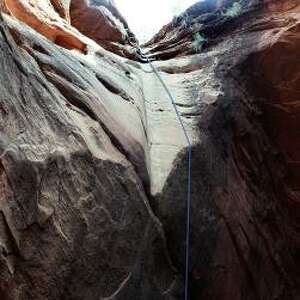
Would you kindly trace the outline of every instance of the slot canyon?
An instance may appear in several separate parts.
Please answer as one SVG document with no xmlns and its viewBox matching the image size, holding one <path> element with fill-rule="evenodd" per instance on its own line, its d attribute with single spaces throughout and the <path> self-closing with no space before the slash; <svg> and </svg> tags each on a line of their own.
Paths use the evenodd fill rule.
<svg viewBox="0 0 300 300">
<path fill-rule="evenodd" d="M 175 104 L 191 142 L 192 159 L 191 172 L 191 203 L 188 300 L 300 300 L 300 238 L 299 234 L 300 162 L 300 0 L 208 0 L 198 1 L 165 25 L 147 43 L 141 44 L 114 0 L 0 0 L 0 300 L 184 300 L 186 259 L 186 202 L 188 174 L 187 143 L 174 109 Z M 173 104 L 151 65 L 155 68 L 175 99 Z"/>
</svg>

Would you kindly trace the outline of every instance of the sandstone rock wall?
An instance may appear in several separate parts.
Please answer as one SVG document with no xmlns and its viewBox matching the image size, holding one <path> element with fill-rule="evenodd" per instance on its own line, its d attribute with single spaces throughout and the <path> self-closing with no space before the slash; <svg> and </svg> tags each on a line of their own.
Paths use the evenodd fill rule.
<svg viewBox="0 0 300 300">
<path fill-rule="evenodd" d="M 250 3 L 245 1 L 240 15 L 233 17 L 223 16 L 219 6 L 213 6 L 211 2 L 197 4 L 190 9 L 192 27 L 188 28 L 180 21 L 167 25 L 148 45 L 150 55 L 159 59 L 172 59 L 158 65 L 167 78 L 175 78 L 180 82 L 170 87 L 185 91 L 186 96 L 178 94 L 178 99 L 184 98 L 187 102 L 183 106 L 190 125 L 191 119 L 197 120 L 199 142 L 195 142 L 193 175 L 195 179 L 193 187 L 192 244 L 192 299 L 293 299 L 298 297 L 299 276 L 297 220 L 299 213 L 299 176 L 298 172 L 299 138 L 299 78 L 300 64 L 297 58 L 299 50 L 299 3 L 295 1 L 254 1 Z M 171 257 L 183 272 L 184 267 L 183 244 L 177 243 L 179 235 L 183 240 L 184 206 L 178 206 L 185 193 L 180 184 L 186 165 L 184 161 L 173 169 L 162 192 L 155 197 L 154 211 L 163 224 L 168 238 Z M 198 53 L 192 45 L 194 32 L 202 34 L 208 39 Z M 174 219 L 182 221 L 174 227 Z"/>
<path fill-rule="evenodd" d="M 175 300 L 183 298 L 184 255 L 187 166 L 186 155 L 187 145 L 167 95 L 148 64 L 139 63 L 141 56 L 132 51 L 137 48 L 126 23 L 110 1 L 54 1 L 3 0 L 0 21 L 0 300 L 96 300 Z M 153 63 L 171 91 L 193 144 L 190 299 L 235 300 L 290 300 L 299 298 L 299 178 L 299 31 L 300 9 L 297 0 L 240 1 L 242 10 L 236 16 L 226 13 L 235 1 L 199 2 L 187 11 L 188 21 L 180 17 L 168 25 L 147 45 L 150 56 L 158 59 Z M 196 49 L 194 43 L 197 32 L 205 37 L 205 43 Z M 91 22 L 98 25 L 96 31 Z"/>
<path fill-rule="evenodd" d="M 113 3 L 102 1 L 96 1 L 88 4 L 86 0 L 47 0 L 43 1 L 29 0 L 2 0 L 3 11 L 4 11 L 30 26 L 43 35 L 55 43 L 68 49 L 75 49 L 84 52 L 88 51 L 86 38 L 90 38 L 103 47 L 116 53 L 122 56 L 139 59 L 139 55 L 136 52 L 137 42 L 133 33 L 129 30 L 128 25 Z"/>
</svg>

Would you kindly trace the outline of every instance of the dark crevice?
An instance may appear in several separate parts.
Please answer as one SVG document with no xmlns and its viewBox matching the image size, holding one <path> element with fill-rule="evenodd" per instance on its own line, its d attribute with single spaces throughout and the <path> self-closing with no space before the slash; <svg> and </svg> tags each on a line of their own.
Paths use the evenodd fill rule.
<svg viewBox="0 0 300 300">
<path fill-rule="evenodd" d="M 49 55 L 48 51 L 43 47 L 41 45 L 33 44 L 31 47 L 32 49 L 40 53 L 47 55 Z"/>
<path fill-rule="evenodd" d="M 181 113 L 182 116 L 188 118 L 200 116 L 202 114 L 199 112 L 191 112 L 189 113 Z"/>
<path fill-rule="evenodd" d="M 100 81 L 101 84 L 107 89 L 111 92 L 115 94 L 119 94 L 120 92 L 120 90 L 116 87 L 107 81 L 102 78 L 101 78 L 99 74 L 96 74 L 96 77 L 98 81 Z"/>
<path fill-rule="evenodd" d="M 98 118 L 96 114 L 89 106 L 89 105 L 82 100 L 79 95 L 77 95 L 67 87 L 64 83 L 57 80 L 51 75 L 55 75 L 54 74 L 48 71 L 44 71 L 44 73 L 49 81 L 54 85 L 63 96 L 66 100 L 67 102 L 76 107 L 90 117 L 93 120 L 97 122 Z"/>
<path fill-rule="evenodd" d="M 190 108 L 194 107 L 194 104 L 179 103 L 174 103 L 177 104 L 175 105 L 179 107 Z"/>
<path fill-rule="evenodd" d="M 108 90 L 112 93 L 118 95 L 124 99 L 124 100 L 133 104 L 134 102 L 133 98 L 131 97 L 124 91 L 119 88 L 118 88 L 106 80 L 102 78 L 101 78 L 99 74 L 96 74 L 96 77 L 99 82 Z"/>
</svg>

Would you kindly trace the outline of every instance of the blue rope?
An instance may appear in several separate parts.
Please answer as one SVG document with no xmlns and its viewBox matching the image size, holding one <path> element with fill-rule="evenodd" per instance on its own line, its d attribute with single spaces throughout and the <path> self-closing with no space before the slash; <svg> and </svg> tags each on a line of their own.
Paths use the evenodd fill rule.
<svg viewBox="0 0 300 300">
<path fill-rule="evenodd" d="M 189 269 L 190 261 L 189 263 L 190 257 L 190 236 L 191 204 L 191 192 L 192 176 L 191 172 L 192 166 L 192 144 L 189 137 L 186 129 L 183 123 L 181 116 L 179 112 L 174 98 L 167 86 L 155 67 L 146 55 L 145 56 L 153 71 L 156 75 L 161 83 L 163 87 L 166 91 L 170 99 L 176 113 L 177 118 L 180 124 L 184 134 L 186 140 L 188 145 L 188 172 L 187 195 L 187 199 L 186 222 L 186 236 L 185 259 L 185 294 L 184 292 L 185 298 L 183 299 L 188 300 L 189 298 Z"/>
</svg>

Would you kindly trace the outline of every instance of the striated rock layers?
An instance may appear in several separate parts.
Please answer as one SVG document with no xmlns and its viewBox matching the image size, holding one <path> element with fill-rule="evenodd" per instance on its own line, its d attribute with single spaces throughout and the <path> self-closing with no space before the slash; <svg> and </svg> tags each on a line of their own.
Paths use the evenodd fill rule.
<svg viewBox="0 0 300 300">
<path fill-rule="evenodd" d="M 123 56 L 133 59 L 140 59 L 136 52 L 138 46 L 138 42 L 133 34 L 130 30 L 126 21 L 122 16 L 116 7 L 113 1 L 103 0 L 73 0 L 71 3 L 71 19 L 72 25 L 76 27 L 81 32 L 88 37 L 92 39 L 106 49 Z"/>
<path fill-rule="evenodd" d="M 0 298 L 4 300 L 178 300 L 183 298 L 186 181 L 187 177 L 186 143 L 171 104 L 164 90 L 148 64 L 144 64 L 134 37 L 112 1 L 65 1 L 1 0 L 0 28 Z M 146 46 L 149 55 L 176 99 L 176 103 L 193 144 L 190 299 L 235 300 L 299 300 L 299 253 L 300 149 L 300 71 L 299 53 L 300 41 L 300 5 L 298 0 L 240 1 L 200 1 L 164 27 Z"/>
</svg>

